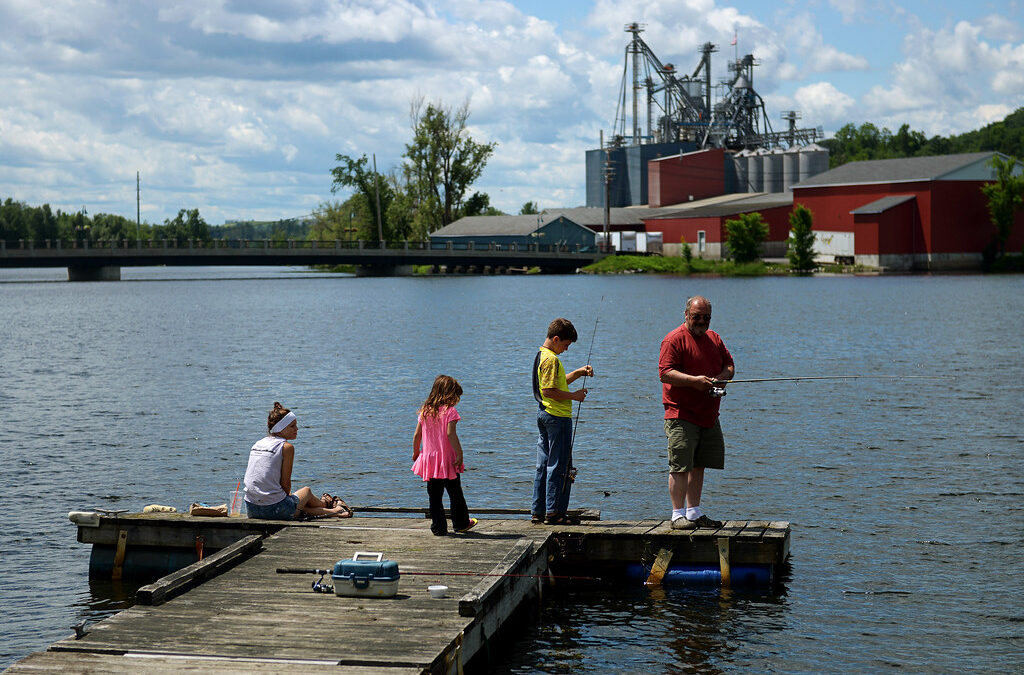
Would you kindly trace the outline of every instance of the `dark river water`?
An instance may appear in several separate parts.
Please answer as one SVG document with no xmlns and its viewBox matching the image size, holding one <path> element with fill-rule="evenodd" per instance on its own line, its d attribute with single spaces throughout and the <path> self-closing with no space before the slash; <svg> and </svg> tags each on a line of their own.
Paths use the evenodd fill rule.
<svg viewBox="0 0 1024 675">
<path fill-rule="evenodd" d="M 790 520 L 793 529 L 791 576 L 780 594 L 632 588 L 567 591 L 554 596 L 516 646 L 503 672 L 1019 672 L 1024 664 L 1024 346 L 1024 276 L 711 279 L 559 276 L 364 279 L 307 274 L 298 269 L 125 269 L 121 283 L 66 283 L 64 270 L 0 271 L 0 402 L 5 428 L 0 446 L 0 608 L 0 668 L 69 634 L 73 622 L 99 619 L 126 606 L 131 590 L 88 581 L 88 547 L 77 542 L 67 511 L 95 507 L 137 510 L 148 504 L 220 503 L 244 473 L 248 448 L 263 432 L 267 411 L 275 399 L 294 409 L 301 421 L 293 483 L 331 490 L 360 505 L 427 505 L 421 482 L 408 470 L 415 413 L 438 372 L 455 376 L 465 389 L 459 433 L 466 452 L 465 490 L 470 507 L 529 507 L 534 468 L 535 410 L 529 388 L 529 366 L 551 318 L 573 319 L 582 338 L 562 357 L 569 369 L 585 363 L 592 335 L 595 378 L 579 421 L 573 506 L 600 508 L 604 520 L 669 517 L 657 361 L 660 339 L 681 322 L 684 298 L 700 292 L 714 302 L 714 322 L 736 359 L 739 378 L 806 375 L 937 376 L 942 379 L 882 379 L 733 385 L 721 408 L 727 447 L 726 469 L 709 473 L 702 506 L 716 519 Z"/>
</svg>

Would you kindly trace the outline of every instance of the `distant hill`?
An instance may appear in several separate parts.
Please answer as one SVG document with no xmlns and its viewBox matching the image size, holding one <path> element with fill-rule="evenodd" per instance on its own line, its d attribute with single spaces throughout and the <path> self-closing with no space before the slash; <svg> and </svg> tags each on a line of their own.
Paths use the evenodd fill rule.
<svg viewBox="0 0 1024 675">
<path fill-rule="evenodd" d="M 935 136 L 928 138 L 923 132 L 911 130 L 907 124 L 903 124 L 895 134 L 886 128 L 880 129 L 872 123 L 863 123 L 858 127 L 851 123 L 841 128 L 833 138 L 820 143 L 830 150 L 830 165 L 834 167 L 853 161 L 920 156 L 928 156 L 988 151 L 997 151 L 1019 159 L 1024 157 L 1024 106 L 1013 112 L 1001 121 L 992 123 L 980 129 L 949 137 Z"/>
</svg>

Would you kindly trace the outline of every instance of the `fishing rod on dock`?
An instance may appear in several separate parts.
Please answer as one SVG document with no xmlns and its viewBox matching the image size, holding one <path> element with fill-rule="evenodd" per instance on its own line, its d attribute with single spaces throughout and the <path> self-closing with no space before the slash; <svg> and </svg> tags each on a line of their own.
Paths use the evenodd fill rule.
<svg viewBox="0 0 1024 675">
<path fill-rule="evenodd" d="M 457 576 L 490 577 L 531 578 L 544 579 L 601 582 L 599 577 L 571 575 L 491 573 L 461 572 L 421 571 L 414 572 L 404 571 L 401 575 L 412 576 Z M 334 586 L 324 581 L 325 576 L 333 574 L 333 570 L 317 568 L 277 568 L 276 573 L 281 574 L 318 574 L 320 578 L 312 583 L 312 592 L 323 593 L 334 593 Z"/>
<path fill-rule="evenodd" d="M 773 377 L 726 380 L 715 380 L 712 389 L 708 392 L 711 397 L 721 397 L 727 395 L 726 385 L 733 384 L 792 381 L 819 380 L 873 379 L 951 379 L 940 376 L 928 376 L 906 375 L 889 376 L 881 375 L 828 375 L 822 376 Z"/>
<path fill-rule="evenodd" d="M 572 575 L 530 574 L 495 573 L 459 572 L 425 571 L 402 571 L 402 576 L 458 576 L 491 577 L 532 578 L 571 580 L 599 581 L 599 577 Z M 285 568 L 276 568 L 277 574 L 332 574 L 332 570 L 328 570 L 317 568 Z"/>
</svg>

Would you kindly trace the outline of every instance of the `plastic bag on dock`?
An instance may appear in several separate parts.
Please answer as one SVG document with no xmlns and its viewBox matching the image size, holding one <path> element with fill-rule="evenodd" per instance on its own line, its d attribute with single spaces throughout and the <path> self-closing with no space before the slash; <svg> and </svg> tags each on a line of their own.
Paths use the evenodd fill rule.
<svg viewBox="0 0 1024 675">
<path fill-rule="evenodd" d="M 189 508 L 189 515 L 194 516 L 219 517 L 228 517 L 228 508 L 227 503 L 213 506 L 200 503 L 192 503 Z"/>
</svg>

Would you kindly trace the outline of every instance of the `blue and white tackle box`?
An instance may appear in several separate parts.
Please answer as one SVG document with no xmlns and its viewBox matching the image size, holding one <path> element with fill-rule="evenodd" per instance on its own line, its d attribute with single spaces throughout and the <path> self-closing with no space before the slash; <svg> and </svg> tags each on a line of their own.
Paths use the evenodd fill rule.
<svg viewBox="0 0 1024 675">
<path fill-rule="evenodd" d="M 396 596 L 400 575 L 397 561 L 383 560 L 383 552 L 356 552 L 351 559 L 342 559 L 335 564 L 332 575 L 334 589 L 336 596 L 353 597 L 391 597 Z"/>
</svg>

